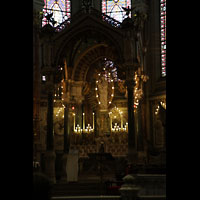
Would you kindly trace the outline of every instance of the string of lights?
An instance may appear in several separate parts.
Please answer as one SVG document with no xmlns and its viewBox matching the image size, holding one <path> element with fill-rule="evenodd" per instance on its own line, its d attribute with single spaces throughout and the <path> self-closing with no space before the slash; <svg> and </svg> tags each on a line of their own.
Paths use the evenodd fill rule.
<svg viewBox="0 0 200 200">
<path fill-rule="evenodd" d="M 141 72 L 139 68 L 135 73 L 134 78 L 135 82 L 134 91 L 134 112 L 136 112 L 136 110 L 139 104 L 139 101 L 142 99 L 143 95 L 143 87 L 142 89 L 143 84 L 142 83 L 147 81 L 150 78 L 147 75 L 141 74 Z"/>
<path fill-rule="evenodd" d="M 112 102 L 112 100 L 114 96 L 114 81 L 112 75 L 112 73 L 106 70 L 106 68 L 104 67 L 102 72 L 100 73 L 98 73 L 98 80 L 96 80 L 95 93 L 95 95 L 97 99 L 98 104 L 101 104 L 99 90 L 100 79 L 103 77 L 105 80 L 105 81 L 109 82 L 108 83 L 108 94 L 110 90 L 109 89 L 110 87 L 111 89 L 111 94 L 108 95 L 108 100 L 107 98 L 108 102 L 106 103 L 111 104 Z"/>
<path fill-rule="evenodd" d="M 166 102 L 167 101 L 164 100 L 160 101 L 160 105 L 166 110 Z M 155 115 L 158 115 L 160 107 L 158 104 L 156 107 Z"/>
</svg>

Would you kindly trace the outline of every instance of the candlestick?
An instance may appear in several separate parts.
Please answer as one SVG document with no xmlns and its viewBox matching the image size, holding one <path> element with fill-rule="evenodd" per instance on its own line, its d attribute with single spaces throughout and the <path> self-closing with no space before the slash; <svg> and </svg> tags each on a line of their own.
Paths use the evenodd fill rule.
<svg viewBox="0 0 200 200">
<path fill-rule="evenodd" d="M 112 118 L 110 118 L 110 120 L 111 124 L 110 122 L 111 128 L 111 132 L 112 130 Z"/>
<path fill-rule="evenodd" d="M 85 113 L 83 113 L 83 131 L 85 128 Z"/>
<path fill-rule="evenodd" d="M 74 132 L 75 130 L 75 113 L 73 114 L 74 116 Z"/>
<path fill-rule="evenodd" d="M 94 129 L 94 112 L 93 114 L 93 131 Z"/>
</svg>

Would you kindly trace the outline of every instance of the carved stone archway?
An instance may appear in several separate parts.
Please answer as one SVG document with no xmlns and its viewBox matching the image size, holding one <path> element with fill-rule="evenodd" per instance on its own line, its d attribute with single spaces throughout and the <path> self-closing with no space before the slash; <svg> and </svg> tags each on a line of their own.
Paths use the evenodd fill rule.
<svg viewBox="0 0 200 200">
<path fill-rule="evenodd" d="M 70 50 L 70 49 L 75 48 L 76 42 L 76 41 L 80 40 L 84 40 L 87 38 L 93 39 L 97 43 L 91 48 L 94 49 L 99 46 L 98 45 L 102 46 L 104 45 L 114 49 L 116 55 L 117 61 L 118 63 L 122 62 L 123 58 L 123 34 L 121 29 L 112 26 L 98 18 L 92 15 L 83 14 L 78 18 L 73 20 L 69 27 L 67 27 L 62 31 L 59 33 L 55 34 L 54 39 L 53 37 L 54 43 L 54 64 L 52 65 L 56 66 L 63 62 L 63 61 L 66 57 L 67 52 L 71 51 Z M 71 64 L 71 65 L 75 66 L 75 62 L 74 60 Z"/>
</svg>

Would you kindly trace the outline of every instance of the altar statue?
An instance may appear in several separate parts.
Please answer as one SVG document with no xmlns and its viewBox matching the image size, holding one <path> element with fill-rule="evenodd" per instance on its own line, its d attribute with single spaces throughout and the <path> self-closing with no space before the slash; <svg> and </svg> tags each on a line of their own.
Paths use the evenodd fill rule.
<svg viewBox="0 0 200 200">
<path fill-rule="evenodd" d="M 100 104 L 100 108 L 104 110 L 107 110 L 108 106 L 108 82 L 104 79 L 106 78 L 102 76 L 100 80 L 99 81 L 98 88 L 99 88 Z"/>
</svg>

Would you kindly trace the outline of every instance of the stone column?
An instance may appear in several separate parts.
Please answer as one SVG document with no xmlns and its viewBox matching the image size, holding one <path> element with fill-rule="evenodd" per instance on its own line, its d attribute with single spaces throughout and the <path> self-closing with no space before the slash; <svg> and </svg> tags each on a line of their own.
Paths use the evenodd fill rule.
<svg viewBox="0 0 200 200">
<path fill-rule="evenodd" d="M 53 126 L 53 96 L 52 92 L 49 92 L 48 95 L 48 102 L 47 119 L 47 130 L 46 145 L 45 162 L 45 172 L 50 179 L 55 183 L 56 182 L 55 173 L 55 161 L 56 155 L 54 151 L 54 143 Z"/>
<path fill-rule="evenodd" d="M 46 148 L 47 151 L 51 151 L 54 150 L 54 142 L 53 127 L 53 94 L 50 90 L 48 93 L 48 94 L 47 115 L 47 129 Z"/>
<path fill-rule="evenodd" d="M 68 153 L 69 151 L 69 136 L 68 138 L 69 134 L 69 130 L 68 121 L 69 105 L 67 104 L 65 104 L 64 113 L 64 153 Z"/>
<path fill-rule="evenodd" d="M 142 128 L 142 107 L 141 103 L 142 105 L 142 101 L 138 106 L 137 112 L 138 122 L 137 121 L 138 125 L 137 140 L 137 150 L 140 151 L 144 151 L 143 136 L 144 138 Z"/>
<path fill-rule="evenodd" d="M 137 160 L 137 148 L 135 127 L 134 112 L 134 85 L 135 87 L 134 75 L 139 66 L 137 55 L 138 54 L 137 47 L 137 31 L 134 25 L 134 21 L 128 17 L 122 21 L 122 26 L 124 38 L 123 41 L 123 51 L 124 63 L 124 67 L 126 70 L 126 82 L 128 97 L 128 162 L 133 165 L 136 164 Z"/>
<path fill-rule="evenodd" d="M 46 175 L 50 178 L 53 183 L 57 182 L 56 181 L 55 174 L 55 161 L 56 155 L 54 151 L 54 143 L 53 124 L 53 94 L 54 90 L 53 77 L 54 71 L 52 67 L 46 67 L 43 71 L 44 74 L 46 75 L 47 81 L 45 84 L 46 89 L 47 93 L 48 102 L 47 107 L 47 128 L 46 143 L 45 162 L 45 171 Z"/>
<path fill-rule="evenodd" d="M 134 82 L 129 80 L 130 81 L 126 81 L 128 96 L 128 159 L 130 163 L 131 163 L 136 160 L 136 139 L 135 128 L 134 111 L 134 95 L 133 97 Z"/>
<path fill-rule="evenodd" d="M 64 147 L 62 159 L 62 175 L 61 180 L 65 182 L 66 180 L 67 182 L 67 168 L 66 170 L 67 163 L 67 159 L 69 151 L 69 127 L 68 120 L 69 106 L 66 102 L 65 104 L 64 113 Z"/>
<path fill-rule="evenodd" d="M 126 66 L 126 82 L 128 97 L 128 159 L 130 163 L 135 164 L 136 164 L 137 160 L 137 147 L 135 126 L 134 111 L 134 85 L 135 87 L 134 75 L 135 71 L 138 67 L 138 63 L 136 61 L 134 64 L 130 65 L 130 64 Z"/>
<path fill-rule="evenodd" d="M 65 108 L 64 109 L 64 147 L 62 161 L 62 174 L 61 181 L 66 182 L 67 182 L 67 160 L 69 156 L 70 141 L 69 130 L 69 109 L 72 102 L 72 98 L 77 104 L 79 109 L 81 109 L 81 104 L 83 100 L 82 92 L 82 88 L 83 82 L 67 81 L 66 82 L 66 91 L 65 91 L 63 96 Z M 77 112 L 79 112 L 79 119 L 80 123 L 81 121 L 82 116 L 80 114 L 81 110 Z M 79 124 L 80 126 L 82 125 L 80 124 Z"/>
<path fill-rule="evenodd" d="M 66 167 L 67 165 L 67 161 L 69 150 L 70 143 L 69 130 L 69 117 L 70 99 L 70 81 L 65 80 L 65 89 L 64 93 L 62 97 L 64 100 L 63 102 L 65 107 L 64 108 L 64 137 L 63 135 L 64 143 L 63 149 L 62 164 L 62 174 L 61 181 L 63 182 L 67 182 L 67 171 Z"/>
</svg>

